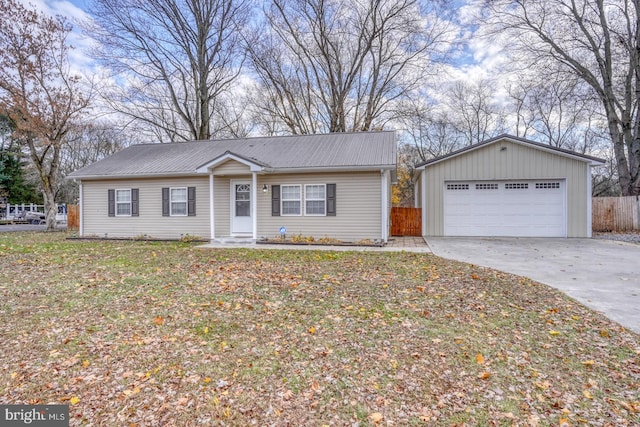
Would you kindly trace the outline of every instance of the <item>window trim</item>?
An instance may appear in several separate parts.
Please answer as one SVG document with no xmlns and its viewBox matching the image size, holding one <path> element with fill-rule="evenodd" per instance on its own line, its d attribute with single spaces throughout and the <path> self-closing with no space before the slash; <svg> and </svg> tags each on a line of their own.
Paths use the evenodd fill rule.
<svg viewBox="0 0 640 427">
<path fill-rule="evenodd" d="M 302 184 L 280 184 L 280 216 L 303 216 L 303 203 Z M 297 187 L 299 190 L 299 198 L 295 199 L 285 199 L 284 194 L 283 187 Z M 295 214 L 289 213 L 284 213 L 284 202 L 291 202 L 295 201 L 299 202 L 299 213 Z"/>
<path fill-rule="evenodd" d="M 169 216 L 182 217 L 188 216 L 188 187 L 169 187 Z M 174 203 L 173 197 L 173 190 L 184 190 L 184 201 L 176 201 Z M 173 213 L 173 204 L 175 203 L 184 203 L 185 208 L 184 210 L 185 214 L 179 213 Z"/>
<path fill-rule="evenodd" d="M 315 184 L 304 184 L 304 216 L 322 217 L 327 216 L 327 183 L 319 183 Z M 307 187 L 311 186 L 324 187 L 324 199 L 311 198 L 311 199 L 307 197 Z M 307 212 L 307 201 L 322 201 L 323 205 L 324 213 L 320 214 L 310 213 Z"/>
<path fill-rule="evenodd" d="M 115 217 L 132 217 L 132 188 L 122 188 L 120 189 L 114 189 L 114 201 Z M 118 202 L 118 192 L 128 192 L 129 196 L 129 202 Z M 129 214 L 120 214 L 118 208 L 119 205 L 125 205 L 125 204 L 129 206 Z"/>
</svg>

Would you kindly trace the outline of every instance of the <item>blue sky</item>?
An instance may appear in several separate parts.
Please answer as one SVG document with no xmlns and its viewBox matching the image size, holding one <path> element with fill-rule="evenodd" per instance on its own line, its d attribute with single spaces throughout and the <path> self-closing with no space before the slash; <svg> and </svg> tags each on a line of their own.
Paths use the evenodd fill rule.
<svg viewBox="0 0 640 427">
<path fill-rule="evenodd" d="M 459 12 L 457 25 L 461 27 L 462 38 L 467 41 L 464 48 L 456 59 L 456 65 L 450 69 L 448 74 L 454 79 L 473 80 L 491 74 L 491 69 L 500 65 L 500 49 L 472 35 L 477 26 L 473 19 L 474 10 L 481 5 L 477 0 L 454 0 Z M 69 18 L 74 25 L 74 33 L 70 40 L 72 45 L 76 48 L 72 54 L 72 62 L 76 63 L 78 68 L 86 67 L 91 68 L 90 60 L 86 56 L 85 51 L 91 46 L 91 41 L 82 35 L 76 23 L 88 17 L 86 12 L 92 0 L 19 0 L 28 7 L 32 4 L 49 14 L 60 14 Z"/>
</svg>

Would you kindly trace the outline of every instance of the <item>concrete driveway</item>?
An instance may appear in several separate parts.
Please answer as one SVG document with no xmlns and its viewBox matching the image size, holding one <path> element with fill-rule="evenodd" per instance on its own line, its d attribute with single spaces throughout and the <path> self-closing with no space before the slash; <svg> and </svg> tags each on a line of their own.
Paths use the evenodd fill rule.
<svg viewBox="0 0 640 427">
<path fill-rule="evenodd" d="M 640 245 L 607 240 L 583 239 L 517 238 L 432 238 L 426 239 L 432 252 L 440 257 L 462 261 L 527 277 L 558 289 L 587 306 L 603 313 L 611 319 L 640 334 Z"/>
</svg>

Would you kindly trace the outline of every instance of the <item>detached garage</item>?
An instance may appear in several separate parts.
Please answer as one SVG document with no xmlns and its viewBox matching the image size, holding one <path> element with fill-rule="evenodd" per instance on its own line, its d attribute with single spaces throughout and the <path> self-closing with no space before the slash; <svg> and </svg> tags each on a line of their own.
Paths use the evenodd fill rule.
<svg viewBox="0 0 640 427">
<path fill-rule="evenodd" d="M 591 237 L 591 167 L 605 163 L 600 159 L 507 135 L 503 135 L 438 158 L 432 159 L 417 166 L 416 195 L 416 206 L 422 207 L 422 235 L 427 236 L 502 236 L 525 237 Z"/>
</svg>

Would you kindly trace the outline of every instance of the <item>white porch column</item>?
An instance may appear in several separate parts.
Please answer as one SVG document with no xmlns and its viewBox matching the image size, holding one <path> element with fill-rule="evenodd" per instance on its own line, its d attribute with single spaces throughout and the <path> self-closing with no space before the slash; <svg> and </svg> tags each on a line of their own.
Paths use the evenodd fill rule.
<svg viewBox="0 0 640 427">
<path fill-rule="evenodd" d="M 252 175 L 251 198 L 251 204 L 252 226 L 252 237 L 255 242 L 257 239 L 257 181 L 257 173 L 253 171 Z"/>
<path fill-rule="evenodd" d="M 81 181 L 79 183 L 79 213 L 78 211 L 79 217 L 78 219 L 79 223 L 78 225 L 79 229 L 79 236 L 82 237 L 84 229 L 83 224 L 83 185 Z"/>
<path fill-rule="evenodd" d="M 388 241 L 389 225 L 389 171 L 385 170 L 381 170 L 381 212 L 382 216 L 381 221 L 381 240 L 384 242 Z"/>
<path fill-rule="evenodd" d="M 214 194 L 215 196 L 214 187 L 214 176 L 212 171 L 209 176 L 209 193 L 210 201 L 209 205 L 210 211 L 210 241 L 213 241 L 215 238 L 215 225 L 214 202 Z"/>
</svg>

